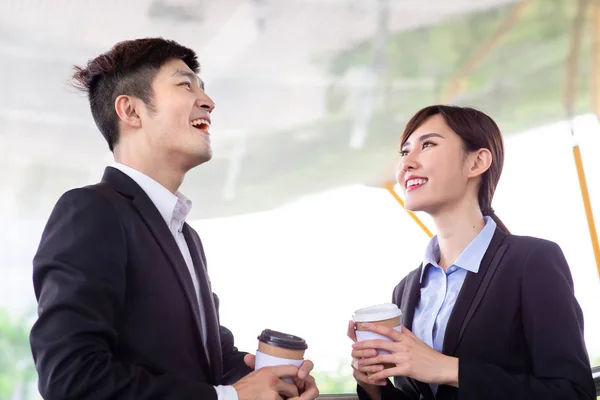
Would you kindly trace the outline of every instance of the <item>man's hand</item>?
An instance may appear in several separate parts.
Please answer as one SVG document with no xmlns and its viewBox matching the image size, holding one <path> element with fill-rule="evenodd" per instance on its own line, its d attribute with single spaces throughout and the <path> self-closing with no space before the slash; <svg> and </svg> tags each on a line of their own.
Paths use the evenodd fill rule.
<svg viewBox="0 0 600 400">
<path fill-rule="evenodd" d="M 232 385 L 237 392 L 239 400 L 283 400 L 283 398 L 293 398 L 299 396 L 298 388 L 294 385 L 283 381 L 281 378 L 288 377 L 296 377 L 298 373 L 299 369 L 292 365 L 283 365 L 274 367 L 266 367 L 252 372 Z M 246 355 L 244 361 L 250 368 L 254 368 L 254 356 L 250 355 Z"/>
<path fill-rule="evenodd" d="M 299 368 L 292 366 L 297 372 L 291 375 L 279 375 L 279 378 L 288 377 L 293 378 L 296 386 L 297 393 L 293 396 L 289 396 L 285 393 L 279 393 L 291 398 L 306 400 L 313 400 L 317 398 L 319 394 L 319 392 L 314 379 L 310 374 L 310 373 L 314 367 L 313 361 L 305 360 Z M 244 358 L 244 361 L 249 368 L 255 369 L 255 355 L 247 354 Z M 248 377 L 263 370 L 278 370 L 285 366 L 280 366 L 278 367 L 269 367 L 261 368 L 261 370 L 251 373 Z M 238 397 L 242 400 L 246 400 L 241 397 L 238 391 Z M 237 383 L 233 385 L 237 391 Z M 286 385 L 293 386 L 285 382 L 281 381 Z M 276 375 L 275 371 L 272 372 Z"/>
</svg>

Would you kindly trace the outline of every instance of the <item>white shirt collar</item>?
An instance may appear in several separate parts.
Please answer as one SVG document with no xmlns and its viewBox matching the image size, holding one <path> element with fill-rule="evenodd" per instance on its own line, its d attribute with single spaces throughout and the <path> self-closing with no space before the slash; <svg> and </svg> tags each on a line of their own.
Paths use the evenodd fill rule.
<svg viewBox="0 0 600 400">
<path fill-rule="evenodd" d="M 180 192 L 174 194 L 152 178 L 130 167 L 120 163 L 114 162 L 112 166 L 129 176 L 132 179 L 142 188 L 156 207 L 170 229 L 175 229 L 181 233 L 184 223 L 191 210 L 192 202 Z"/>
</svg>

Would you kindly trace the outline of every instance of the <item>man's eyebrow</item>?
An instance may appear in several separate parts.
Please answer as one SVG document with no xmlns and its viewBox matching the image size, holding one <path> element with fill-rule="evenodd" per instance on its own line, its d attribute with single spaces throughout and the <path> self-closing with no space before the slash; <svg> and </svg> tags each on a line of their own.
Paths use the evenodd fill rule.
<svg viewBox="0 0 600 400">
<path fill-rule="evenodd" d="M 180 76 L 178 77 L 186 77 L 193 81 L 196 81 L 201 89 L 204 91 L 205 88 L 204 83 L 197 75 L 192 72 L 184 70 L 178 69 L 171 75 L 174 77 Z"/>
<path fill-rule="evenodd" d="M 425 134 L 421 136 L 420 135 L 419 141 L 422 142 L 426 140 L 434 137 L 438 138 L 445 139 L 443 136 L 437 133 L 433 132 Z M 405 143 L 401 146 L 403 147 L 408 144 L 408 140 L 404 142 Z"/>
</svg>

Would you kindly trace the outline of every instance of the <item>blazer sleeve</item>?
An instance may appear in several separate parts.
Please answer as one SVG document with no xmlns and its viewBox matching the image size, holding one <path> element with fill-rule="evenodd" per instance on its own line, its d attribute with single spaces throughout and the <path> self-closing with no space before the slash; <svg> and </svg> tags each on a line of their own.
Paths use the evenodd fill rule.
<svg viewBox="0 0 600 400">
<path fill-rule="evenodd" d="M 247 352 L 241 352 L 235 345 L 234 337 L 231 331 L 220 324 L 220 301 L 218 295 L 213 292 L 213 298 L 219 323 L 219 327 L 222 359 L 223 363 L 223 376 L 220 383 L 222 385 L 231 385 L 239 380 L 253 371 L 247 366 L 243 360 Z M 207 261 L 202 242 L 196 231 L 194 229 L 193 232 L 200 244 L 199 248 L 200 256 L 205 266 L 207 266 Z"/>
<path fill-rule="evenodd" d="M 116 328 L 125 299 L 127 251 L 125 235 L 114 208 L 104 196 L 90 187 L 68 191 L 58 201 L 49 218 L 33 261 L 33 282 L 38 305 L 38 318 L 30 332 L 30 343 L 39 379 L 39 391 L 46 400 L 93 399 L 208 399 L 217 400 L 216 390 L 212 386 L 169 375 L 157 375 L 137 365 L 116 359 L 113 353 L 119 339 Z"/>
<path fill-rule="evenodd" d="M 223 385 L 231 385 L 253 371 L 253 370 L 246 365 L 244 361 L 244 358 L 247 352 L 239 351 L 234 342 L 234 337 L 231 331 L 223 326 L 219 325 L 221 347 L 223 363 L 223 377 L 221 383 Z M 219 304 L 219 300 L 217 295 L 213 293 L 218 314 Z"/>
<path fill-rule="evenodd" d="M 387 385 L 380 387 L 381 395 L 381 400 L 419 400 L 419 394 L 415 392 L 408 393 L 395 387 L 389 379 L 387 381 Z M 371 398 L 367 392 L 359 385 L 357 385 L 357 393 L 359 400 L 371 400 Z"/>
<path fill-rule="evenodd" d="M 584 341 L 582 312 L 574 295 L 573 283 L 568 264 L 558 244 L 546 241 L 536 243 L 524 265 L 521 287 L 522 305 L 522 322 L 527 345 L 530 352 L 532 375 L 514 374 L 494 365 L 461 358 L 459 362 L 459 391 L 461 399 L 529 399 L 533 400 L 564 399 L 587 399 L 591 400 L 596 398 L 589 360 Z"/>
</svg>

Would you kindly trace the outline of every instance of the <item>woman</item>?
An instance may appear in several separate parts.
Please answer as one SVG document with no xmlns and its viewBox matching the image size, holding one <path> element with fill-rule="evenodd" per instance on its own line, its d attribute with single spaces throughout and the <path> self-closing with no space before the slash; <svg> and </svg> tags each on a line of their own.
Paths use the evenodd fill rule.
<svg viewBox="0 0 600 400">
<path fill-rule="evenodd" d="M 367 329 L 388 337 L 393 341 L 373 340 L 356 342 L 353 322 L 349 326 L 348 335 L 355 341 L 352 352 L 354 373 L 361 399 L 531 399 L 595 399 L 595 391 L 584 341 L 582 312 L 574 296 L 572 279 L 567 261 L 558 245 L 542 239 L 512 235 L 494 213 L 490 204 L 503 167 L 503 141 L 498 127 L 488 115 L 470 108 L 436 105 L 420 110 L 408 123 L 402 136 L 397 179 L 404 191 L 406 209 L 428 213 L 435 223 L 437 234 L 429 243 L 422 265 L 402 280 L 393 291 L 393 302 L 403 310 L 402 333 L 372 325 Z M 377 355 L 377 348 L 392 353 Z M 525 163 L 523 179 L 535 179 L 527 175 Z M 396 365 L 384 370 L 383 363 Z M 388 379 L 394 377 L 395 387 Z"/>
</svg>

